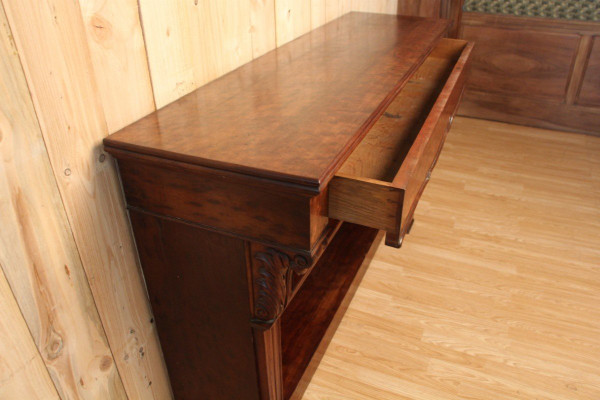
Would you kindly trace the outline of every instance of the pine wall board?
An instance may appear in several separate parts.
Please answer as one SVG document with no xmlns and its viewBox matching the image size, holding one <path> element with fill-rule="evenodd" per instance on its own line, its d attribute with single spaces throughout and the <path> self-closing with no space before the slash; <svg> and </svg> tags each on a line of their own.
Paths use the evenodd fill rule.
<svg viewBox="0 0 600 400">
<path fill-rule="evenodd" d="M 25 74 L 54 174 L 78 251 L 121 378 L 130 399 L 165 399 L 171 395 L 162 358 L 138 266 L 134 246 L 114 165 L 108 160 L 101 147 L 101 139 L 108 134 L 101 98 L 98 91 L 81 11 L 77 2 L 70 1 L 2 0 Z"/>
<path fill-rule="evenodd" d="M 251 60 L 253 52 L 253 35 L 258 36 L 255 40 L 259 52 L 266 50 L 266 46 L 260 37 L 266 33 L 260 30 L 251 31 L 251 0 L 221 0 L 217 2 L 208 0 L 173 1 L 157 0 L 140 0 L 140 5 L 149 62 L 157 108 L 159 108 L 175 100 L 208 82 L 226 73 Z M 253 16 L 258 21 L 269 19 L 267 7 L 255 7 Z"/>
<path fill-rule="evenodd" d="M 9 281 L 37 348 L 61 397 L 71 399 L 125 398 L 124 389 L 116 368 L 72 235 L 54 177 L 22 69 L 3 10 L 0 4 L 0 160 L 0 227 L 0 241 L 1 245 L 0 260 L 4 274 Z"/>
<path fill-rule="evenodd" d="M 396 14 L 398 10 L 398 6 L 399 2 L 398 0 L 352 0 L 352 6 L 351 4 L 352 11 L 368 12 L 379 13 Z M 411 3 L 415 3 L 415 0 L 406 0 L 405 2 Z"/>
<path fill-rule="evenodd" d="M 154 101 L 137 0 L 108 1 L 104 0 L 79 0 L 88 45 L 108 130 L 113 133 L 155 110 Z"/>
<path fill-rule="evenodd" d="M 301 0 L 275 0 L 276 26 L 276 36 L 277 46 L 279 47 L 300 36 L 311 30 L 311 1 Z"/>
<path fill-rule="evenodd" d="M 250 26 L 252 42 L 252 55 L 253 59 L 259 57 L 272 50 L 276 47 L 275 16 L 275 0 L 250 0 Z"/>
<path fill-rule="evenodd" d="M 0 0 L 6 14 L 0 41 L 0 86 L 3 98 L 0 107 L 0 223 L 4 227 L 0 234 L 0 296 L 2 300 L 0 327 L 0 398 L 10 400 L 28 398 L 169 400 L 171 392 L 136 253 L 114 162 L 102 149 L 101 139 L 117 130 L 234 69 L 352 10 L 394 13 L 398 9 L 393 0 L 101 0 Z"/>
<path fill-rule="evenodd" d="M 21 399 L 58 400 L 59 396 L 30 334 L 6 279 L 0 268 L 0 342 L 2 351 L 0 351 L 0 399 Z"/>
<path fill-rule="evenodd" d="M 311 29 L 317 28 L 351 11 L 351 0 L 311 0 Z"/>
<path fill-rule="evenodd" d="M 350 11 L 350 0 L 283 0 L 229 0 L 216 2 L 208 0 L 140 0 L 140 10 L 156 104 L 157 109 L 174 101 L 186 94 L 259 56 L 296 38 L 321 25 Z M 317 22 L 311 25 L 312 14 Z"/>
<path fill-rule="evenodd" d="M 327 21 L 326 17 L 327 15 L 327 11 L 326 7 L 327 1 L 325 0 L 311 0 L 311 13 L 310 17 L 311 21 L 310 24 L 312 29 L 314 29 L 325 24 Z"/>
</svg>

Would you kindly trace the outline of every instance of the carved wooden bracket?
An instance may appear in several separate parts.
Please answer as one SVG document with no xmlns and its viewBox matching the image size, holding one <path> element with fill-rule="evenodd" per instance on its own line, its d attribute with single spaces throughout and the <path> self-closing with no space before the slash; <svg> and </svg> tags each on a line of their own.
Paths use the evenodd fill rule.
<svg viewBox="0 0 600 400">
<path fill-rule="evenodd" d="M 253 322 L 267 328 L 274 323 L 286 307 L 293 292 L 294 274 L 303 275 L 310 269 L 311 264 L 307 258 L 300 254 L 290 255 L 280 250 L 270 247 L 254 252 L 252 262 Z"/>
</svg>

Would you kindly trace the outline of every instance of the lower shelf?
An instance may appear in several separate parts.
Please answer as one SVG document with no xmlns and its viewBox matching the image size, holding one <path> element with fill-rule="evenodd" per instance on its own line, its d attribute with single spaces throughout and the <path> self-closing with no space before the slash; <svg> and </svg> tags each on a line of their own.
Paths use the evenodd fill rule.
<svg viewBox="0 0 600 400">
<path fill-rule="evenodd" d="M 378 235 L 378 230 L 348 223 L 344 223 L 337 234 L 281 317 L 282 370 L 284 399 L 289 399 L 296 390 L 296 396 L 306 388 L 299 382 L 307 383 L 315 369 L 326 346 L 331 338 L 355 291 L 383 235 Z"/>
</svg>

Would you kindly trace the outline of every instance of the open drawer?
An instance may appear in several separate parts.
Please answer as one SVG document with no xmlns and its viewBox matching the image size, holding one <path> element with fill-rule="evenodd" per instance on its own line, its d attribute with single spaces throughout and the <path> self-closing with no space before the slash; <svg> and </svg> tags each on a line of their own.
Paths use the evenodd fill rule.
<svg viewBox="0 0 600 400">
<path fill-rule="evenodd" d="M 329 217 L 387 231 L 386 245 L 400 247 L 403 237 L 410 228 L 415 208 L 434 167 L 441 150 L 464 88 L 465 72 L 473 45 L 462 40 L 442 39 L 405 85 L 387 109 L 344 163 L 329 184 Z"/>
</svg>

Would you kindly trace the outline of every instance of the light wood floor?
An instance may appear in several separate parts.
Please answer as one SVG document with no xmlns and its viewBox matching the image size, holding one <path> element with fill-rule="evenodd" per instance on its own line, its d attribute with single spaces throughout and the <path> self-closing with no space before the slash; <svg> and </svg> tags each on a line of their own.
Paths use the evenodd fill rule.
<svg viewBox="0 0 600 400">
<path fill-rule="evenodd" d="M 600 138 L 462 118 L 457 117 L 436 170 L 417 210 L 413 229 L 400 250 L 381 246 L 324 356 L 303 399 L 600 399 Z"/>
</svg>

